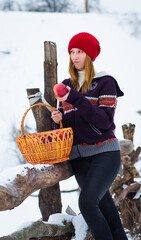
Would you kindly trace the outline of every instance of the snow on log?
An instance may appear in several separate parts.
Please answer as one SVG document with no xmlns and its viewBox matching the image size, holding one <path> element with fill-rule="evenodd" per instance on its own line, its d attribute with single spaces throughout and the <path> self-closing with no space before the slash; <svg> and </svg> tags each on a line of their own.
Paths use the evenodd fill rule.
<svg viewBox="0 0 141 240">
<path fill-rule="evenodd" d="M 30 195 L 34 192 L 40 189 L 50 187 L 62 180 L 64 180 L 72 176 L 72 170 L 70 164 L 67 162 L 57 164 L 53 165 L 37 165 L 33 166 L 29 164 L 25 164 L 21 166 L 15 167 L 9 169 L 4 171 L 0 176 L 0 211 L 11 209 L 19 205 Z"/>
<path fill-rule="evenodd" d="M 71 240 L 72 236 L 77 240 L 94 240 L 90 231 L 82 215 L 83 214 L 75 215 L 70 215 L 58 213 L 50 215 L 48 222 L 43 221 L 39 220 L 33 223 L 27 224 L 18 231 L 7 236 L 0 237 L 0 240 L 14 240 L 21 239 L 19 240 L 42 239 L 50 239 L 56 240 L 63 239 L 67 239 Z"/>
<path fill-rule="evenodd" d="M 21 240 L 28 240 L 32 238 L 34 239 L 34 237 L 38 236 L 38 238 L 45 236 L 61 236 L 69 233 L 70 234 L 74 233 L 74 228 L 71 222 L 64 222 L 64 224 L 63 226 L 52 224 L 48 224 L 50 223 L 44 222 L 39 220 L 29 225 L 14 233 L 10 235 L 6 236 L 0 237 L 0 240 L 16 240 L 20 239 Z"/>
</svg>

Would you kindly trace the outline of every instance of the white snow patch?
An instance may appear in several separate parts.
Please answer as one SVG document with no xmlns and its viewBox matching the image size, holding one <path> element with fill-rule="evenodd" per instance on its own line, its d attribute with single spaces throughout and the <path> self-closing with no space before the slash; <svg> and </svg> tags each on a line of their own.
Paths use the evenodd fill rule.
<svg viewBox="0 0 141 240">
<path fill-rule="evenodd" d="M 55 214 L 50 215 L 50 216 L 47 223 L 52 224 L 61 225 L 59 226 L 64 226 L 64 222 L 63 224 L 64 221 L 71 222 L 72 222 L 73 216 L 65 214 L 57 213 Z"/>
<path fill-rule="evenodd" d="M 51 165 L 47 164 L 44 165 L 40 164 L 34 165 L 34 166 L 30 164 L 24 164 L 22 165 L 17 166 L 9 168 L 8 168 L 2 172 L 0 174 L 0 185 L 4 186 L 11 183 L 16 177 L 17 175 L 24 176 L 27 174 L 27 170 L 30 169 L 35 168 L 33 169 L 40 170 L 44 169 L 44 167 L 48 167 Z"/>
<path fill-rule="evenodd" d="M 73 239 L 78 240 L 84 240 L 86 236 L 88 228 L 88 226 L 85 221 L 82 215 L 82 214 L 77 215 L 79 216 L 73 216 L 65 214 L 57 213 L 58 214 L 54 214 L 49 217 L 48 223 L 52 224 L 56 224 L 62 226 L 64 226 L 63 222 L 65 221 L 70 222 L 72 222 L 73 225 L 75 230 L 75 237 L 74 235 Z"/>
</svg>

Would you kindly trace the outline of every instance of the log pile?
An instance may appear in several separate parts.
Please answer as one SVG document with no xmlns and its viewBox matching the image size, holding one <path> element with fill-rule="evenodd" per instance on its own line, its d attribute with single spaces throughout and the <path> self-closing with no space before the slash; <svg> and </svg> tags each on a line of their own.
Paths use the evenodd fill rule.
<svg viewBox="0 0 141 240">
<path fill-rule="evenodd" d="M 123 226 L 129 230 L 131 235 L 134 236 L 134 234 L 141 234 L 141 208 L 140 195 L 139 197 L 134 199 L 135 196 L 141 187 L 140 183 L 135 181 L 135 179 L 139 177 L 139 174 L 134 165 L 138 159 L 141 152 L 141 147 L 138 147 L 135 151 L 133 148 L 133 141 L 134 137 L 135 125 L 133 124 L 126 124 L 122 126 L 124 137 L 124 138 L 128 140 L 128 148 L 126 148 L 127 151 L 121 152 L 122 154 L 121 153 L 122 168 L 110 189 L 111 194 L 114 196 L 114 200 L 117 208 L 118 208 L 121 213 L 121 217 L 123 222 Z"/>
</svg>

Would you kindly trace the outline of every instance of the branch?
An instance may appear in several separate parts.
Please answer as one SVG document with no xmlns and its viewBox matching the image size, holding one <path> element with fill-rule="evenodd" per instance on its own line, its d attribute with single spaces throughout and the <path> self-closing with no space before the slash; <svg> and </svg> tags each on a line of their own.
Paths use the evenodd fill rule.
<svg viewBox="0 0 141 240">
<path fill-rule="evenodd" d="M 141 152 L 141 147 L 138 147 L 131 158 L 132 165 L 134 165 L 138 159 Z"/>
<path fill-rule="evenodd" d="M 128 155 L 126 156 L 122 156 L 122 163 L 124 167 L 124 168 L 126 171 L 124 172 L 127 172 L 128 170 L 128 173 L 132 176 L 130 177 L 134 178 L 132 177 L 137 178 L 139 177 L 139 174 L 135 167 L 133 165 L 129 156 Z M 127 175 L 126 173 L 124 174 Z"/>
<path fill-rule="evenodd" d="M 39 165 L 33 166 L 29 164 L 23 166 L 23 168 L 20 173 L 16 175 L 14 180 L 10 181 L 5 184 L 0 184 L 0 211 L 11 209 L 12 209 L 19 205 L 32 193 L 40 189 L 50 187 L 62 180 L 64 180 L 72 176 L 73 175 L 71 167 L 68 161 L 67 162 L 61 163 L 53 165 Z M 13 168 L 11 168 L 11 173 L 13 170 Z M 10 178 L 10 176 L 7 177 Z"/>
<path fill-rule="evenodd" d="M 117 197 L 116 197 L 114 201 L 116 206 L 118 206 L 121 201 L 125 199 L 128 193 L 133 192 L 137 192 L 139 189 L 141 185 L 139 183 L 135 183 L 131 185 L 126 188 L 127 189 L 122 190 L 121 194 Z"/>
</svg>

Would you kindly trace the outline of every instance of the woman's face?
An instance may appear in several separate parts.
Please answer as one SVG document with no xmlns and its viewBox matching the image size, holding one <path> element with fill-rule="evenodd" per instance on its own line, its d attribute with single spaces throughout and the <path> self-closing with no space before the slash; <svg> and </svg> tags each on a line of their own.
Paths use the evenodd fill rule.
<svg viewBox="0 0 141 240">
<path fill-rule="evenodd" d="M 84 70 L 85 66 L 86 57 L 86 53 L 81 50 L 77 48 L 73 48 L 72 50 L 71 48 L 70 55 L 71 59 L 74 65 L 77 70 Z"/>
</svg>

